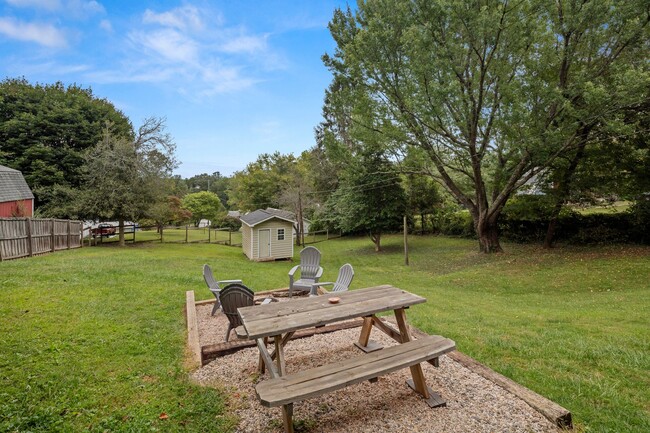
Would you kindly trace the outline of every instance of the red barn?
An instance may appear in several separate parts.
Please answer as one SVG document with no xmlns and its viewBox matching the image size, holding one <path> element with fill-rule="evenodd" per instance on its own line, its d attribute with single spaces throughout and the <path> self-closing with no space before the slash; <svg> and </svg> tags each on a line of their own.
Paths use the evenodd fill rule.
<svg viewBox="0 0 650 433">
<path fill-rule="evenodd" d="M 32 217 L 34 208 L 34 197 L 21 172 L 4 166 L 0 166 L 0 217 Z"/>
</svg>

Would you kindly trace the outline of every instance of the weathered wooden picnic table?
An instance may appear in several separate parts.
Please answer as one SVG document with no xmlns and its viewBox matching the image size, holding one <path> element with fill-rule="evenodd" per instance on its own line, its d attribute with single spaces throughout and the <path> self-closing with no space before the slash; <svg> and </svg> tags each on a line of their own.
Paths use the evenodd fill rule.
<svg viewBox="0 0 650 433">
<path fill-rule="evenodd" d="M 367 380 L 374 381 L 379 376 L 407 367 L 411 369 L 412 380 L 406 383 L 424 398 L 431 407 L 443 406 L 445 402 L 426 385 L 420 362 L 428 361 L 437 366 L 437 360 L 440 355 L 455 349 L 454 341 L 438 336 L 430 336 L 416 340 L 412 339 L 406 319 L 405 310 L 410 306 L 426 302 L 425 298 L 389 285 L 384 285 L 357 290 L 327 294 L 322 296 L 296 299 L 291 301 L 242 308 L 238 310 L 244 328 L 238 330 L 240 336 L 256 341 L 260 354 L 260 370 L 267 368 L 272 378 L 257 385 L 256 390 L 263 405 L 270 407 L 282 405 L 284 426 L 287 432 L 293 432 L 292 417 L 293 403 Z M 295 331 L 360 317 L 364 319 L 357 346 L 367 354 L 352 359 L 322 366 L 286 376 L 284 348 Z M 373 326 L 381 330 L 401 344 L 384 349 L 369 340 Z M 393 310 L 398 328 L 394 328 L 377 317 L 377 313 Z M 273 339 L 274 352 L 269 352 L 267 346 L 269 339 Z M 333 297 L 340 298 L 338 303 L 328 302 Z"/>
</svg>

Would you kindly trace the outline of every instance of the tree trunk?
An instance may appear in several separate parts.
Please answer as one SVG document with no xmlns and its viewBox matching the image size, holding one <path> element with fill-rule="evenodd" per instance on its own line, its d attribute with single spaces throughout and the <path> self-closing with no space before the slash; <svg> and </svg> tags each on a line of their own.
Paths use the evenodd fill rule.
<svg viewBox="0 0 650 433">
<path fill-rule="evenodd" d="M 477 221 L 475 221 L 475 227 L 479 242 L 479 251 L 485 253 L 493 253 L 504 252 L 500 245 L 496 215 L 488 219 L 485 215 L 481 215 Z"/>
<path fill-rule="evenodd" d="M 125 246 L 124 226 L 124 219 L 120 219 L 118 224 L 119 228 L 119 245 L 121 246 Z"/>
<path fill-rule="evenodd" d="M 371 232 L 370 237 L 373 242 L 375 246 L 375 252 L 380 252 L 381 250 L 381 243 L 380 245 L 381 239 L 381 233 L 372 233 Z"/>
<path fill-rule="evenodd" d="M 560 212 L 569 194 L 571 187 L 571 183 L 574 174 L 580 162 L 584 158 L 586 144 L 590 129 L 586 128 L 582 130 L 582 139 L 578 146 L 577 151 L 563 175 L 557 186 L 556 201 L 548 225 L 543 247 L 547 249 L 553 248 L 554 239 Z"/>
</svg>

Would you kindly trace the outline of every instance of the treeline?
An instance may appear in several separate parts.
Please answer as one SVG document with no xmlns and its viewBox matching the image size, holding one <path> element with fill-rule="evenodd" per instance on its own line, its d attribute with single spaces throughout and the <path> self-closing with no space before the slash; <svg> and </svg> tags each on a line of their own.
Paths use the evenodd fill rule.
<svg viewBox="0 0 650 433">
<path fill-rule="evenodd" d="M 23 80 L 5 80 L 0 87 L 0 163 L 22 170 L 36 192 L 40 212 L 104 216 L 103 202 L 111 202 L 111 212 L 131 219 L 148 218 L 159 223 L 204 218 L 215 220 L 228 209 L 243 211 L 269 207 L 288 209 L 318 226 L 368 234 L 379 251 L 382 233 L 400 228 L 403 216 L 425 228 L 445 231 L 468 216 L 470 230 L 484 253 L 501 251 L 500 236 L 508 230 L 515 239 L 515 227 L 527 227 L 511 218 L 519 207 L 535 217 L 535 239 L 550 247 L 559 234 L 567 232 L 566 210 L 573 204 L 614 197 L 632 202 L 629 219 L 618 226 L 648 227 L 650 211 L 650 154 L 647 137 L 650 130 L 650 13 L 644 0 L 620 2 L 592 1 L 578 3 L 525 0 L 514 3 L 458 2 L 443 0 L 385 2 L 372 0 L 360 3 L 355 11 L 336 9 L 329 27 L 337 48 L 322 58 L 334 77 L 325 94 L 322 122 L 315 128 L 316 145 L 299 155 L 265 154 L 231 177 L 204 174 L 188 179 L 168 176 L 173 163 L 173 143 L 163 129 L 135 128 L 107 101 L 93 99 L 92 92 L 71 85 L 31 86 Z M 132 150 L 131 173 L 151 195 L 143 203 L 123 205 L 112 201 L 111 187 L 104 188 L 93 173 L 112 168 L 99 162 L 118 147 Z M 72 200 L 74 190 L 102 192 L 106 199 Z M 146 194 L 127 182 L 119 194 Z M 64 203 L 84 203 L 83 207 L 68 208 Z M 165 163 L 156 169 L 157 151 Z M 142 141 L 149 131 L 158 139 Z M 113 183 L 119 184 L 122 174 L 115 173 Z"/>
</svg>

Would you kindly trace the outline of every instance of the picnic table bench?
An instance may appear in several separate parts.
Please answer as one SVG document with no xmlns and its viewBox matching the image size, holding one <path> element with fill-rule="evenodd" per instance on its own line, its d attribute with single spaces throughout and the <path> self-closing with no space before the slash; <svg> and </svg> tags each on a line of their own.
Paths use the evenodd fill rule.
<svg viewBox="0 0 650 433">
<path fill-rule="evenodd" d="M 244 328 L 244 334 L 247 338 L 256 340 L 260 355 L 260 366 L 266 366 L 272 378 L 257 384 L 256 391 L 263 405 L 270 407 L 282 406 L 283 419 L 286 432 L 293 433 L 292 415 L 294 403 L 368 380 L 372 381 L 381 376 L 409 366 L 412 379 L 406 383 L 423 397 L 431 407 L 445 405 L 444 400 L 427 386 L 420 363 L 428 360 L 437 366 L 437 359 L 441 355 L 455 349 L 455 342 L 440 336 L 428 336 L 412 340 L 406 320 L 405 308 L 427 301 L 421 297 L 391 286 L 386 285 L 359 290 L 254 307 L 246 307 L 238 309 Z M 349 319 L 363 316 L 364 321 L 357 346 L 366 353 L 356 357 L 288 375 L 285 374 L 284 347 L 296 330 Z M 373 325 L 402 344 L 384 348 L 371 344 L 369 338 Z M 380 320 L 375 313 L 394 310 L 398 331 Z M 274 353 L 268 353 L 267 342 L 271 336 L 274 340 Z M 336 295 L 341 300 L 333 305 L 327 301 Z"/>
</svg>

